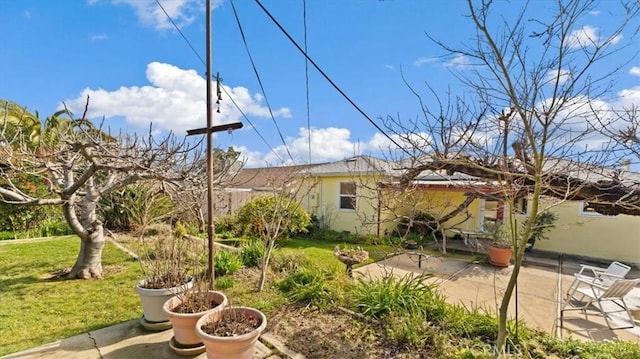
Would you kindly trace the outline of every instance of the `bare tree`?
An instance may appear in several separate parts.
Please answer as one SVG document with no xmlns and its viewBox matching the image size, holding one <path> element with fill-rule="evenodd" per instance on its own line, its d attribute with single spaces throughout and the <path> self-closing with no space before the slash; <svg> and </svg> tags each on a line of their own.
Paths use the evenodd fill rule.
<svg viewBox="0 0 640 359">
<path fill-rule="evenodd" d="M 538 6 L 538 2 L 524 4 L 520 12 L 508 15 L 498 13 L 497 4 L 489 0 L 477 1 L 467 0 L 470 20 L 475 29 L 473 40 L 459 48 L 430 38 L 456 60 L 464 59 L 468 66 L 455 74 L 463 86 L 464 96 L 449 96 L 435 106 L 427 106 L 419 92 L 409 86 L 422 106 L 422 118 L 406 121 L 387 116 L 387 127 L 400 137 L 412 132 L 427 133 L 427 146 L 419 147 L 412 166 L 407 167 L 403 183 L 408 184 L 424 170 L 445 170 L 450 174 L 459 172 L 493 181 L 506 204 L 507 222 L 512 243 L 516 250 L 513 271 L 499 307 L 499 331 L 497 346 L 499 353 L 504 350 L 507 338 L 507 310 L 519 273 L 527 241 L 531 234 L 536 215 L 543 210 L 541 196 L 547 195 L 560 200 L 582 200 L 597 210 L 611 213 L 637 213 L 640 199 L 637 184 L 621 181 L 618 173 L 610 168 L 618 162 L 613 151 L 617 143 L 603 139 L 602 133 L 593 130 L 603 109 L 595 104 L 609 101 L 614 76 L 623 63 L 611 64 L 624 46 L 632 46 L 634 40 L 622 36 L 624 28 L 639 15 L 640 2 L 632 1 L 618 3 L 614 10 L 609 1 L 606 6 L 622 20 L 607 34 L 580 26 L 581 22 L 599 3 L 588 0 L 556 0 L 553 4 L 545 1 L 544 6 L 555 6 L 539 18 L 531 18 L 529 6 Z M 529 213 L 519 225 L 514 201 L 524 194 L 529 195 Z M 440 98 L 432 88 L 428 87 L 430 96 Z M 630 134 L 627 139 L 633 142 L 634 137 Z"/>
<path fill-rule="evenodd" d="M 139 181 L 158 181 L 168 188 L 205 170 L 193 165 L 199 163 L 199 151 L 191 151 L 195 148 L 184 141 L 179 141 L 171 135 L 157 141 L 150 133 L 147 138 L 124 134 L 114 137 L 102 131 L 101 127 L 96 127 L 84 116 L 76 118 L 66 110 L 46 120 L 43 133 L 36 143 L 28 143 L 28 136 L 15 135 L 16 131 L 8 131 L 6 110 L 0 120 L 4 124 L 0 133 L 0 200 L 7 203 L 31 205 L 51 205 L 62 206 L 64 215 L 70 227 L 81 239 L 80 250 L 76 261 L 68 275 L 69 278 L 100 278 L 102 274 L 101 256 L 105 241 L 103 224 L 97 216 L 98 200 L 115 190 Z M 41 180 L 49 188 L 46 196 L 36 197 L 22 188 L 22 184 L 13 180 L 20 173 L 27 173 Z"/>
</svg>

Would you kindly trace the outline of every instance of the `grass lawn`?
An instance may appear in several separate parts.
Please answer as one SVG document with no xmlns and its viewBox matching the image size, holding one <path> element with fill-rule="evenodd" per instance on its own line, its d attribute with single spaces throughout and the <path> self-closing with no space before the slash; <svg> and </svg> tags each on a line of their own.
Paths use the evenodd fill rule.
<svg viewBox="0 0 640 359">
<path fill-rule="evenodd" d="M 79 250 L 80 240 L 73 235 L 51 239 L 25 242 L 5 242 L 0 245 L 0 331 L 0 356 L 34 347 L 90 331 L 138 318 L 142 315 L 140 300 L 134 289 L 135 285 L 143 276 L 140 264 L 108 242 L 103 252 L 103 265 L 105 280 L 72 280 L 50 279 L 55 273 L 72 266 Z M 271 286 L 274 278 L 270 276 L 264 292 L 257 295 L 254 291 L 256 278 L 237 278 L 235 286 L 225 291 L 232 303 L 253 306 L 268 312 L 285 304 L 285 298 Z M 345 243 L 332 241 L 303 239 L 292 239 L 280 243 L 278 250 L 288 252 L 302 250 L 314 265 L 332 267 L 343 270 L 345 266 L 333 256 L 334 247 Z M 381 259 L 386 253 L 394 252 L 395 247 L 384 245 L 360 245 L 370 252 L 370 261 Z"/>
<path fill-rule="evenodd" d="M 135 284 L 142 278 L 141 265 L 108 242 L 103 252 L 103 268 L 106 274 L 104 280 L 49 280 L 53 273 L 72 266 L 79 250 L 80 241 L 74 235 L 36 242 L 18 243 L 7 242 L 0 245 L 0 351 L 0 356 L 27 349 L 54 341 L 140 317 L 142 312 L 139 299 L 134 289 Z"/>
<path fill-rule="evenodd" d="M 312 262 L 331 266 L 335 265 L 344 266 L 341 262 L 339 262 L 333 254 L 334 248 L 338 245 L 342 247 L 346 244 L 340 241 L 334 241 L 299 238 L 295 238 L 285 241 L 279 242 L 278 247 L 283 251 L 303 250 Z M 370 259 L 362 264 L 366 264 L 383 259 L 386 254 L 396 252 L 398 248 L 388 245 L 359 245 L 346 243 L 347 247 L 360 247 L 369 252 Z"/>
</svg>

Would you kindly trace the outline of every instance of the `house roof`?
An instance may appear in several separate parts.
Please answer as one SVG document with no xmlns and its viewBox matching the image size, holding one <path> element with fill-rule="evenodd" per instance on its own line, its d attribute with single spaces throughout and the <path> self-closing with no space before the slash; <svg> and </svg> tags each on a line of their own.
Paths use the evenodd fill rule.
<svg viewBox="0 0 640 359">
<path fill-rule="evenodd" d="M 311 164 L 307 165 L 282 166 L 274 167 L 252 168 L 242 168 L 228 183 L 228 187 L 239 189 L 244 189 L 265 190 L 279 188 L 295 180 L 299 172 L 323 164 Z"/>
<path fill-rule="evenodd" d="M 343 175 L 366 174 L 379 174 L 395 176 L 399 176 L 401 173 L 395 169 L 395 163 L 390 161 L 373 157 L 360 155 L 334 162 L 316 166 L 304 171 L 307 175 L 318 176 Z"/>
</svg>

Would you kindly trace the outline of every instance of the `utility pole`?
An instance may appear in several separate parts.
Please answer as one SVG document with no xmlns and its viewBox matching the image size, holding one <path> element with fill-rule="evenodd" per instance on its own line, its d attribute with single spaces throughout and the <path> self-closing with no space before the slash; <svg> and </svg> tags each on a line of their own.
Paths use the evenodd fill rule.
<svg viewBox="0 0 640 359">
<path fill-rule="evenodd" d="M 208 268 L 209 288 L 214 290 L 214 255 L 215 251 L 214 244 L 214 215 L 213 196 L 214 192 L 213 179 L 213 132 L 228 131 L 241 128 L 243 125 L 239 122 L 216 126 L 213 126 L 212 91 L 211 86 L 212 74 L 211 76 L 212 68 L 211 26 L 211 5 L 210 0 L 206 0 L 206 127 L 187 131 L 187 136 L 206 133 L 207 169 L 207 212 L 208 261 Z M 219 90 L 219 76 L 217 76 L 217 85 Z"/>
</svg>

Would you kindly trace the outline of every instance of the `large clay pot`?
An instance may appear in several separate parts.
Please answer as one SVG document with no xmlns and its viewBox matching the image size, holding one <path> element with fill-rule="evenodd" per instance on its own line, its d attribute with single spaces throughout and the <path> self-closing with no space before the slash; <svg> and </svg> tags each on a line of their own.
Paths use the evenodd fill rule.
<svg viewBox="0 0 640 359">
<path fill-rule="evenodd" d="M 196 330 L 197 334 L 202 340 L 205 346 L 208 359 L 252 359 L 255 352 L 255 346 L 259 337 L 266 327 L 267 322 L 266 317 L 262 312 L 256 309 L 247 307 L 234 307 L 226 308 L 220 312 L 211 312 L 207 313 L 200 318 L 196 325 Z M 251 332 L 236 336 L 225 337 L 212 335 L 203 331 L 202 326 L 208 323 L 217 321 L 221 316 L 230 314 L 231 313 L 236 313 L 257 318 L 260 322 L 259 326 Z"/>
<path fill-rule="evenodd" d="M 512 253 L 512 248 L 508 247 L 502 247 L 490 245 L 489 248 L 489 261 L 492 265 L 500 267 L 508 267 L 510 264 Z"/>
<path fill-rule="evenodd" d="M 164 303 L 170 298 L 184 292 L 193 286 L 193 281 L 191 280 L 183 285 L 169 288 L 155 289 L 143 288 L 148 279 L 144 279 L 136 285 L 136 291 L 140 296 L 143 309 L 143 318 L 148 324 L 169 322 L 169 318 L 163 310 Z"/>
<path fill-rule="evenodd" d="M 196 333 L 196 323 L 205 313 L 213 313 L 221 311 L 228 303 L 227 298 L 222 292 L 214 291 L 208 291 L 207 296 L 214 302 L 219 304 L 215 307 L 205 311 L 194 313 L 178 313 L 173 310 L 183 302 L 183 295 L 177 295 L 167 300 L 163 305 L 163 309 L 171 322 L 173 327 L 175 341 L 178 345 L 186 347 L 191 346 L 195 346 L 203 342 Z"/>
</svg>

